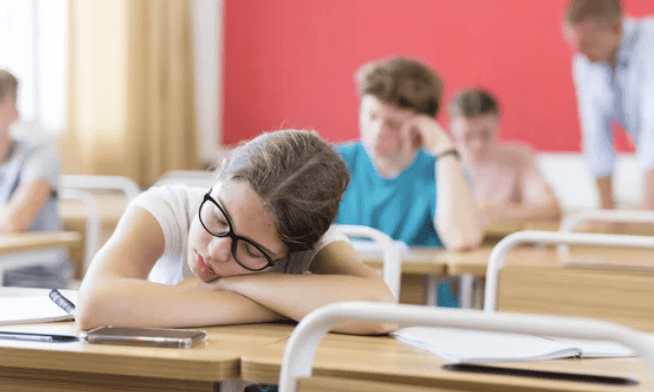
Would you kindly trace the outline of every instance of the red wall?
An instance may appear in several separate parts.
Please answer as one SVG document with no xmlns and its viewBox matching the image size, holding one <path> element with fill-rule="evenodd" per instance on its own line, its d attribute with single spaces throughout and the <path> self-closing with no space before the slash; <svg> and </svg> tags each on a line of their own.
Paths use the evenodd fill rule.
<svg viewBox="0 0 654 392">
<path fill-rule="evenodd" d="M 437 69 L 445 81 L 445 99 L 449 100 L 459 88 L 478 84 L 489 89 L 499 98 L 503 111 L 501 140 L 524 140 L 540 151 L 580 151 L 580 138 L 575 96 L 571 76 L 571 53 L 561 35 L 561 17 L 568 0 L 531 1 L 523 0 L 225 0 L 224 85 L 223 142 L 228 145 L 252 137 L 264 131 L 281 128 L 313 128 L 331 142 L 358 139 L 358 100 L 352 75 L 358 67 L 369 60 L 400 54 L 418 58 Z M 626 13 L 636 16 L 654 14 L 654 0 L 623 0 Z M 625 136 L 618 131 L 619 150 L 628 149 Z M 446 110 L 441 110 L 438 120 L 446 126 Z"/>
</svg>

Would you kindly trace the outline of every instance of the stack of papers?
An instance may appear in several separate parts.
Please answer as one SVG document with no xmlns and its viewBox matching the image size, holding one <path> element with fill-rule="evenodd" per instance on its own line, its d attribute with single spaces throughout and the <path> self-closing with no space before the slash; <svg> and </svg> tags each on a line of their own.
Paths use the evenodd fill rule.
<svg viewBox="0 0 654 392">
<path fill-rule="evenodd" d="M 628 357 L 637 355 L 630 348 L 615 342 L 574 339 L 551 338 L 525 334 L 514 334 L 446 328 L 422 327 L 410 327 L 396 331 L 392 335 L 399 340 L 418 348 L 426 350 L 449 361 L 457 363 L 471 363 L 517 361 L 533 361 L 573 357 Z"/>
</svg>

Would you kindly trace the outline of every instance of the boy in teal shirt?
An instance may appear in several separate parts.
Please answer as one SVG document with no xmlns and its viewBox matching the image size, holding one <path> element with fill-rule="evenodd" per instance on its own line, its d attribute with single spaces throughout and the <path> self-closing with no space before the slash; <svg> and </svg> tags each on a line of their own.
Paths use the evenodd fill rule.
<svg viewBox="0 0 654 392">
<path fill-rule="evenodd" d="M 442 94 L 442 83 L 438 75 L 427 66 L 417 61 L 402 57 L 395 57 L 367 63 L 355 74 L 361 99 L 360 112 L 360 141 L 344 144 L 337 147 L 349 168 L 353 179 L 342 199 L 336 223 L 370 226 L 412 246 L 429 246 L 460 250 L 475 248 L 483 236 L 473 195 L 464 176 L 459 156 L 451 140 L 434 119 L 439 110 Z"/>
</svg>

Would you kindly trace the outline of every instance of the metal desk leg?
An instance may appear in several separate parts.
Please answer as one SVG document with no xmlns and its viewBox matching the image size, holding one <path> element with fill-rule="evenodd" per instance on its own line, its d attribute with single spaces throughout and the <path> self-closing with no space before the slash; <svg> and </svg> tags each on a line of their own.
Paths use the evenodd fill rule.
<svg viewBox="0 0 654 392">
<path fill-rule="evenodd" d="M 483 309 L 484 303 L 485 279 L 480 277 L 475 277 L 474 283 L 473 288 L 474 286 L 473 295 L 473 305 L 474 309 Z"/>
<path fill-rule="evenodd" d="M 473 292 L 474 276 L 466 274 L 467 275 L 461 275 L 460 280 L 460 289 L 459 300 L 460 308 L 465 309 L 471 309 L 473 300 Z"/>
<path fill-rule="evenodd" d="M 429 306 L 437 306 L 438 287 L 440 283 L 446 280 L 447 278 L 441 275 L 426 274 L 424 277 L 423 286 L 423 297 L 425 300 L 425 304 Z"/>
<path fill-rule="evenodd" d="M 251 384 L 244 381 L 236 379 L 231 380 L 225 380 L 220 383 L 218 388 L 215 392 L 242 392 L 246 385 Z"/>
</svg>

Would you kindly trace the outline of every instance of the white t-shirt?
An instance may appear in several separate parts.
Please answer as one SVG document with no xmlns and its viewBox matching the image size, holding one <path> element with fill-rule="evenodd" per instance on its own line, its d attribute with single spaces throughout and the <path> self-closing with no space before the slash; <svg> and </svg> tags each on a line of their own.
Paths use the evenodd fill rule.
<svg viewBox="0 0 654 392">
<path fill-rule="evenodd" d="M 159 223 L 164 234 L 165 244 L 164 252 L 154 266 L 149 275 L 148 280 L 159 283 L 174 284 L 185 278 L 194 276 L 188 267 L 187 260 L 188 233 L 192 221 L 196 216 L 204 195 L 207 191 L 207 188 L 192 187 L 181 185 L 168 185 L 152 187 L 138 196 L 130 203 L 130 207 L 137 206 L 151 213 Z M 289 261 L 289 273 L 301 273 L 307 270 L 318 251 L 330 243 L 338 241 L 347 241 L 347 237 L 335 228 L 331 227 L 312 249 L 292 254 Z M 271 268 L 270 272 L 284 272 L 285 264 L 281 263 Z"/>
</svg>

